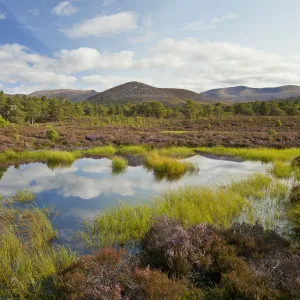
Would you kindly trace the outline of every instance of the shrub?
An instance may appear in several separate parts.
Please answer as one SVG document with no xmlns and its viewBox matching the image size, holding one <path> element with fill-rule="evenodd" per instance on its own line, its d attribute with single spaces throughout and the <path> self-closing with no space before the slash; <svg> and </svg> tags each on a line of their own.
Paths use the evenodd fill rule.
<svg viewBox="0 0 300 300">
<path fill-rule="evenodd" d="M 277 127 L 282 127 L 282 123 L 281 120 L 278 119 L 276 122 Z"/>
<path fill-rule="evenodd" d="M 48 139 L 52 141 L 55 141 L 59 139 L 59 134 L 55 129 L 53 126 L 48 126 L 48 128 L 46 134 Z"/>
<path fill-rule="evenodd" d="M 0 127 L 4 127 L 9 125 L 9 122 L 7 121 L 0 115 Z"/>
</svg>

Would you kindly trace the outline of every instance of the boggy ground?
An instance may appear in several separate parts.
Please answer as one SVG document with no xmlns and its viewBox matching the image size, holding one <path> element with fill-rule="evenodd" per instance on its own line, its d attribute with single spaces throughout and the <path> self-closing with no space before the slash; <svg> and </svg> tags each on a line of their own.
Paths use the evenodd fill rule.
<svg viewBox="0 0 300 300">
<path fill-rule="evenodd" d="M 9 149 L 16 150 L 57 149 L 72 150 L 112 144 L 117 145 L 137 145 L 144 144 L 155 147 L 178 146 L 218 146 L 241 147 L 266 147 L 281 148 L 296 147 L 300 145 L 300 117 L 243 117 L 235 116 L 233 117 L 223 117 L 205 118 L 193 121 L 187 120 L 150 120 L 144 123 L 144 125 L 134 123 L 130 125 L 115 124 L 111 125 L 105 125 L 95 118 L 90 118 L 80 119 L 62 123 L 58 123 L 52 124 L 59 134 L 59 138 L 54 141 L 49 139 L 46 132 L 49 124 L 25 125 L 11 125 L 0 128 L 0 151 Z"/>
</svg>

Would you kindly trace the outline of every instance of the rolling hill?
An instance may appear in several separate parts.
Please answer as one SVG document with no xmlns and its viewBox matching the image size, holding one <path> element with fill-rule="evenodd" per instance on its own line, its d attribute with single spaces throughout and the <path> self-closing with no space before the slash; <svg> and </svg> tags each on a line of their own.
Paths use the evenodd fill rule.
<svg viewBox="0 0 300 300">
<path fill-rule="evenodd" d="M 37 91 L 30 94 L 29 95 L 29 96 L 33 96 L 40 97 L 44 96 L 48 98 L 56 98 L 60 99 L 61 98 L 65 98 L 73 102 L 75 102 L 84 101 L 97 94 L 97 92 L 93 90 L 82 90 L 62 89 L 59 89 L 55 90 L 49 90 Z"/>
<path fill-rule="evenodd" d="M 198 102 L 204 102 L 205 98 L 197 93 L 192 91 L 182 89 L 162 88 L 158 88 L 147 85 L 142 83 L 136 82 L 129 82 L 99 93 L 88 100 L 95 103 L 109 104 L 112 103 L 117 104 L 129 102 L 155 101 L 159 101 L 166 104 L 174 104 L 185 103 L 186 100 L 194 100 Z"/>
<path fill-rule="evenodd" d="M 261 101 L 265 101 L 279 99 L 284 99 L 294 97 L 300 97 L 300 86 L 292 85 L 288 85 L 286 86 L 277 87 L 271 88 L 252 88 L 245 86 L 230 87 L 226 88 L 217 89 L 213 89 L 200 94 L 201 95 L 211 100 L 220 101 L 243 102 Z"/>
</svg>

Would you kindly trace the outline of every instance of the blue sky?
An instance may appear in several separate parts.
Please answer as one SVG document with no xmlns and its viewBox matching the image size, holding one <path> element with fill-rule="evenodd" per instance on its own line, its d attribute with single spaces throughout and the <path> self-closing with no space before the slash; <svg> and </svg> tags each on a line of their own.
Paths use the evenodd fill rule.
<svg viewBox="0 0 300 300">
<path fill-rule="evenodd" d="M 116 85 L 134 80 L 161 87 L 171 87 L 186 88 L 199 92 L 212 88 L 240 85 L 246 85 L 256 87 L 275 86 L 289 84 L 300 84 L 300 42 L 298 38 L 300 25 L 300 0 L 150 0 L 71 0 L 67 1 L 51 0 L 0 0 L 0 86 L 6 93 L 26 93 L 43 89 L 66 88 L 94 89 L 101 91 Z"/>
</svg>

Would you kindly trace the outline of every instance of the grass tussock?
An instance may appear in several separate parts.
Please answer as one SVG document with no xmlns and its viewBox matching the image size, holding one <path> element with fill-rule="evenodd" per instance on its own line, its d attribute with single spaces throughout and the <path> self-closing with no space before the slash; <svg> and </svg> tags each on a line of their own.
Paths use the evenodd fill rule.
<svg viewBox="0 0 300 300">
<path fill-rule="evenodd" d="M 246 160 L 269 162 L 279 161 L 286 162 L 292 161 L 295 157 L 300 156 L 300 148 L 279 149 L 269 148 L 237 148 L 215 147 L 199 147 L 194 150 L 204 153 L 212 154 L 217 155 L 230 155 L 240 157 Z"/>
<path fill-rule="evenodd" d="M 270 169 L 271 174 L 277 178 L 282 179 L 287 179 L 292 177 L 293 175 L 293 169 L 291 165 L 292 164 L 285 163 L 281 161 L 275 161 L 271 170 Z"/>
<path fill-rule="evenodd" d="M 148 148 L 144 146 L 121 146 L 118 151 L 121 155 L 131 155 L 138 156 L 143 155 L 148 152 Z"/>
<path fill-rule="evenodd" d="M 41 299 L 45 289 L 53 287 L 55 280 L 57 274 L 71 263 L 75 259 L 75 255 L 71 253 L 65 248 L 61 247 L 55 248 L 51 246 L 51 241 L 56 235 L 45 213 L 37 208 L 22 210 L 0 206 L 0 299 L 24 299 L 30 297 L 30 299 Z M 43 286 L 47 279 L 48 287 Z"/>
<path fill-rule="evenodd" d="M 35 196 L 33 192 L 29 190 L 24 190 L 20 191 L 17 191 L 15 197 L 14 195 L 13 200 L 17 202 L 22 203 L 32 202 L 35 198 Z"/>
<path fill-rule="evenodd" d="M 268 176 L 263 174 L 255 174 L 244 180 L 238 181 L 232 183 L 229 189 L 234 192 L 238 193 L 244 197 L 251 199 L 256 199 L 260 200 L 265 198 L 269 196 L 269 197 L 273 198 L 284 199 L 288 190 L 287 186 L 281 183 L 277 180 L 275 180 Z"/>
<path fill-rule="evenodd" d="M 227 227 L 231 225 L 234 218 L 238 216 L 245 204 L 246 200 L 240 195 L 227 189 L 220 188 L 216 190 L 202 187 L 187 187 L 178 190 L 166 192 L 161 196 L 155 199 L 149 204 L 128 205 L 124 204 L 118 207 L 113 207 L 105 212 L 91 224 L 86 222 L 85 231 L 80 233 L 81 238 L 87 246 L 111 245 L 117 242 L 122 244 L 131 240 L 138 240 L 149 228 L 153 220 L 159 216 L 164 215 L 179 220 L 184 227 L 195 225 L 204 222 L 211 224 Z"/>
<path fill-rule="evenodd" d="M 9 151 L 5 151 L 0 154 L 0 162 L 16 162 L 20 161 L 24 162 L 37 161 L 51 163 L 70 163 L 74 162 L 77 157 L 76 153 L 74 153 L 66 151 L 46 150 L 42 151 L 26 151 L 18 152 L 7 150 Z"/>
<path fill-rule="evenodd" d="M 178 158 L 184 158 L 189 157 L 195 155 L 195 153 L 193 149 L 192 148 L 184 147 L 172 147 L 168 148 L 162 148 L 158 150 L 156 150 L 160 155 L 169 157 Z"/>
<path fill-rule="evenodd" d="M 121 173 L 125 171 L 128 165 L 128 161 L 124 158 L 122 157 L 116 156 L 112 158 L 112 162 L 111 166 L 113 174 L 117 174 Z"/>
<path fill-rule="evenodd" d="M 197 187 L 186 187 L 171 191 L 167 191 L 162 195 L 152 200 L 149 205 L 144 204 L 130 205 L 124 204 L 117 207 L 113 207 L 106 211 L 92 223 L 86 223 L 85 231 L 80 233 L 81 238 L 87 246 L 111 245 L 116 242 L 122 244 L 132 240 L 137 241 L 148 230 L 154 219 L 160 216 L 164 215 L 177 220 L 184 227 L 192 226 L 201 223 L 211 224 L 215 226 L 228 227 L 241 216 L 243 211 L 247 212 L 253 200 L 261 200 L 265 198 L 272 197 L 279 203 L 285 199 L 288 188 L 277 180 L 262 174 L 257 174 L 239 182 L 234 182 L 230 185 L 217 188 Z"/>
<path fill-rule="evenodd" d="M 188 162 L 180 161 L 174 158 L 160 155 L 159 152 L 153 151 L 146 156 L 144 164 L 149 170 L 153 170 L 155 175 L 159 179 L 166 178 L 170 180 L 174 179 L 178 179 L 182 176 L 186 174 L 191 174 L 198 171 L 198 167 L 192 162 Z"/>
<path fill-rule="evenodd" d="M 102 147 L 98 147 L 90 149 L 86 151 L 86 154 L 94 156 L 111 156 L 116 154 L 117 150 L 114 146 L 100 146 Z"/>
</svg>

